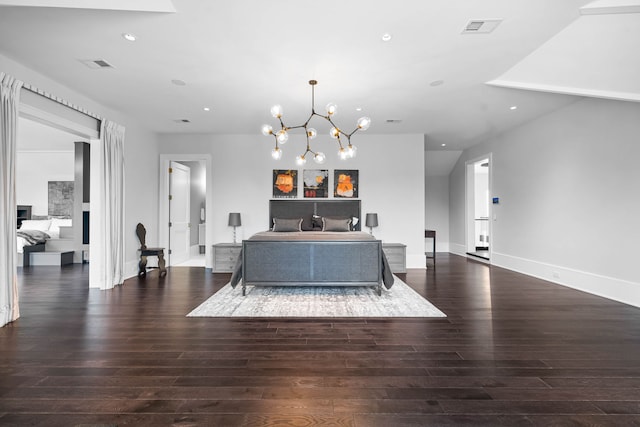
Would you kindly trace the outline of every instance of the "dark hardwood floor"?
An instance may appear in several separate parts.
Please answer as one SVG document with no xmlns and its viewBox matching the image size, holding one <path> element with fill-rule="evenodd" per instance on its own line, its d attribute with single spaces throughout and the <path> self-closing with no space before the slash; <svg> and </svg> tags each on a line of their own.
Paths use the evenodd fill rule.
<svg viewBox="0 0 640 427">
<path fill-rule="evenodd" d="M 525 426 L 640 425 L 640 310 L 503 269 L 441 253 L 435 269 L 410 271 L 399 276 L 448 315 L 447 319 L 242 319 L 188 318 L 184 316 L 227 282 L 229 274 L 206 274 L 199 268 L 172 268 L 163 280 L 153 271 L 145 279 L 131 278 L 122 287 L 109 291 L 87 290 L 88 266 L 32 267 L 20 271 L 21 319 L 0 329 L 0 426 L 352 426 L 356 427 L 449 426 Z"/>
</svg>

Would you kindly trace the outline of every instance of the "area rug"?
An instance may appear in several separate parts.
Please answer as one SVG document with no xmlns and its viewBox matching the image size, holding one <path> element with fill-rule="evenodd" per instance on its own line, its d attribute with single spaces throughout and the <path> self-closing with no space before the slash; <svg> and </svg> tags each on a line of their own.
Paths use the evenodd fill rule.
<svg viewBox="0 0 640 427">
<path fill-rule="evenodd" d="M 378 296 L 375 288 L 361 287 L 257 287 L 247 286 L 246 296 L 242 296 L 241 285 L 233 289 L 229 283 L 187 315 L 189 317 L 445 317 L 447 316 L 396 276 L 394 284 L 390 290 L 384 289 L 382 295 Z"/>
</svg>

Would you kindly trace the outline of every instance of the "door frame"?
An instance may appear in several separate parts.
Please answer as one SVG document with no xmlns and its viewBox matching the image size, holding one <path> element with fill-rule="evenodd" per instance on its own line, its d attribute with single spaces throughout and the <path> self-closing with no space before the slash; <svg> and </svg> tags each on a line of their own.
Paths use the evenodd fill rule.
<svg viewBox="0 0 640 427">
<path fill-rule="evenodd" d="M 488 185 L 489 199 L 488 214 L 489 218 L 488 225 L 488 231 L 490 239 L 489 248 L 489 260 L 473 257 L 473 258 L 484 262 L 491 263 L 495 239 L 493 232 L 493 205 L 491 202 L 493 195 L 493 190 L 492 186 L 493 180 L 493 164 L 492 153 L 490 153 L 472 158 L 465 162 L 465 253 L 468 258 L 469 256 L 466 252 L 475 252 L 475 239 L 474 235 L 475 227 L 475 174 L 474 167 L 477 162 L 488 159 L 489 166 L 488 177 Z M 469 248 L 473 243 L 474 250 L 470 251 Z"/>
<path fill-rule="evenodd" d="M 101 181 L 100 164 L 100 159 L 102 155 L 102 141 L 100 137 L 100 120 L 92 118 L 96 122 L 97 128 L 90 128 L 75 121 L 70 120 L 52 112 L 38 108 L 21 100 L 19 107 L 19 116 L 24 119 L 32 120 L 42 124 L 68 133 L 76 136 L 90 144 L 90 167 L 89 180 L 90 202 L 87 208 L 90 212 L 89 219 L 89 279 L 87 284 L 89 288 L 100 288 L 103 267 L 99 260 L 103 250 L 104 243 L 99 240 L 99 227 L 102 216 L 102 207 L 99 200 L 99 193 Z M 85 207 L 83 202 L 83 211 Z"/>
<path fill-rule="evenodd" d="M 205 224 L 211 224 L 212 218 L 213 199 L 212 170 L 212 158 L 211 154 L 192 154 L 176 153 L 174 154 L 160 154 L 158 216 L 158 226 L 159 246 L 169 249 L 169 178 L 168 169 L 171 161 L 203 161 L 205 165 L 206 185 L 206 197 Z M 211 269 L 213 264 L 211 257 L 212 252 L 210 248 L 213 241 L 212 230 L 213 227 L 206 227 L 205 240 L 205 269 Z"/>
</svg>

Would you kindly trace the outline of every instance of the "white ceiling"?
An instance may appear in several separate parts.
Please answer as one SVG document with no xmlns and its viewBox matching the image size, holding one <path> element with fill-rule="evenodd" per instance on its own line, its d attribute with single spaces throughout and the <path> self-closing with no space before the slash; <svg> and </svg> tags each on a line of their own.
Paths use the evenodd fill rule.
<svg viewBox="0 0 640 427">
<path fill-rule="evenodd" d="M 360 115 L 369 115 L 374 122 L 368 132 L 380 134 L 411 133 L 425 134 L 427 150 L 462 150 L 487 138 L 579 99 L 576 95 L 556 94 L 489 85 L 580 18 L 580 10 L 589 0 L 399 0 L 395 1 L 365 0 L 337 1 L 285 0 L 261 1 L 163 0 L 150 12 L 105 9 L 125 9 L 128 2 L 99 0 L 85 2 L 70 0 L 0 0 L 0 53 L 86 95 L 107 106 L 122 111 L 155 132 L 229 133 L 258 134 L 263 123 L 276 124 L 268 109 L 276 102 L 284 107 L 286 124 L 297 125 L 306 119 L 311 105 L 309 79 L 316 79 L 316 105 L 320 111 L 329 100 L 339 104 L 338 125 L 351 130 Z M 469 20 L 502 19 L 496 29 L 488 34 L 461 34 Z M 111 69 L 90 69 L 80 61 L 102 59 L 115 66 Z M 132 9 L 144 9 L 148 0 L 131 1 Z M 134 33 L 139 39 L 134 43 L 124 40 L 122 33 Z M 390 33 L 393 39 L 386 43 L 381 40 L 382 33 Z M 36 6 L 57 4 L 64 7 L 24 7 L 30 3 Z M 183 87 L 171 83 L 177 79 L 187 83 Z M 188 119 L 192 123 L 176 123 L 175 119 Z M 601 64 L 601 68 L 615 68 L 615 64 Z M 402 120 L 398 123 L 386 123 L 390 119 Z M 90 9 L 73 8 L 85 4 Z"/>
</svg>

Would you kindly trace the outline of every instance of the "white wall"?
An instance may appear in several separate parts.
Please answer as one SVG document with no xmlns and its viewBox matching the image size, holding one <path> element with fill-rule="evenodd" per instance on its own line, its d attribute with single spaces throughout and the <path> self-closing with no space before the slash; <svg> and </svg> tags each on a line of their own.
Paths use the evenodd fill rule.
<svg viewBox="0 0 640 427">
<path fill-rule="evenodd" d="M 162 154 L 176 153 L 176 147 L 180 147 L 180 153 L 195 154 L 210 154 L 213 158 L 213 171 L 207 182 L 213 189 L 213 203 L 207 210 L 207 233 L 212 243 L 233 241 L 233 229 L 227 226 L 229 212 L 240 212 L 242 216 L 242 226 L 237 229 L 238 239 L 249 238 L 253 233 L 268 229 L 268 202 L 272 197 L 272 169 L 299 169 L 299 188 L 303 169 L 328 169 L 330 173 L 330 185 L 333 186 L 333 169 L 359 169 L 359 198 L 362 202 L 362 216 L 369 212 L 378 212 L 380 226 L 374 229 L 374 235 L 383 241 L 407 244 L 407 267 L 424 268 L 424 184 L 423 135 L 396 135 L 392 137 L 360 133 L 353 137 L 353 142 L 358 148 L 357 158 L 344 162 L 337 159 L 335 141 L 320 135 L 313 146 L 327 154 L 327 162 L 323 165 L 317 165 L 310 159 L 305 168 L 295 166 L 294 159 L 304 148 L 301 135 L 293 134 L 285 146 L 283 158 L 276 163 L 270 156 L 273 140 L 257 133 L 253 135 L 161 135 L 159 147 Z M 298 199 L 302 199 L 302 192 L 300 187 Z M 207 258 L 207 266 L 211 267 L 211 260 Z"/>
<path fill-rule="evenodd" d="M 491 141 L 465 151 L 450 175 L 450 230 L 453 253 L 464 247 L 464 162 L 488 153 L 493 153 L 492 174 L 493 197 L 500 197 L 500 203 L 492 207 L 497 220 L 493 222 L 492 263 L 634 305 L 640 306 L 640 272 L 636 264 L 636 246 L 640 238 L 640 168 L 638 164 L 640 157 L 640 103 L 585 99 L 512 130 Z"/>
<path fill-rule="evenodd" d="M 0 70 L 9 74 L 16 78 L 54 95 L 86 109 L 100 116 L 116 122 L 126 128 L 124 149 L 125 153 L 125 231 L 125 245 L 126 275 L 136 275 L 139 244 L 135 232 L 137 222 L 143 222 L 147 228 L 148 243 L 153 244 L 154 236 L 157 236 L 158 222 L 157 206 L 158 202 L 158 152 L 156 135 L 139 125 L 137 121 L 122 112 L 111 109 L 99 104 L 86 96 L 56 82 L 45 75 L 30 69 L 0 54 Z"/>
<path fill-rule="evenodd" d="M 74 170 L 75 164 L 73 148 L 73 142 L 70 143 L 71 152 L 18 152 L 16 162 L 16 187 L 17 205 L 32 205 L 32 215 L 48 215 L 48 181 L 74 181 Z"/>
</svg>

